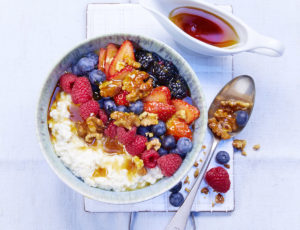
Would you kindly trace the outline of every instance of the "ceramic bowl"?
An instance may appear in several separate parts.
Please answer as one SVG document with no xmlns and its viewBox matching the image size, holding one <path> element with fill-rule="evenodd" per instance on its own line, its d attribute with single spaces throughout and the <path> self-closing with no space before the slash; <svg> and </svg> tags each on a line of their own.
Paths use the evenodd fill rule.
<svg viewBox="0 0 300 230">
<path fill-rule="evenodd" d="M 123 34 L 111 34 L 88 40 L 79 45 L 69 52 L 56 64 L 47 77 L 41 91 L 37 109 L 37 134 L 42 151 L 48 163 L 59 178 L 74 190 L 87 197 L 98 201 L 116 204 L 122 204 L 139 202 L 147 200 L 157 196 L 167 191 L 179 182 L 187 173 L 191 168 L 201 148 L 207 126 L 207 112 L 202 88 L 196 75 L 189 65 L 175 50 L 163 43 L 157 40 L 139 35 Z M 147 187 L 133 191 L 119 192 L 105 190 L 89 186 L 76 176 L 67 168 L 56 154 L 50 140 L 47 122 L 47 117 L 49 102 L 53 91 L 61 74 L 65 71 L 84 54 L 98 49 L 105 46 L 109 43 L 121 44 L 125 40 L 130 40 L 138 44 L 143 48 L 157 53 L 164 58 L 173 62 L 178 68 L 180 73 L 186 80 L 191 91 L 192 97 L 197 106 L 201 112 L 200 118 L 195 122 L 194 143 L 193 150 L 189 153 L 176 173 L 171 177 L 162 179 L 156 183 Z"/>
</svg>

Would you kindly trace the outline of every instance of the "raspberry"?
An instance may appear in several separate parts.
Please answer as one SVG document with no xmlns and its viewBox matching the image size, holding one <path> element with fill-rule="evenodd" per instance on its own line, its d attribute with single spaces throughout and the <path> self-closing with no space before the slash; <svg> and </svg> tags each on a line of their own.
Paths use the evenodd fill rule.
<svg viewBox="0 0 300 230">
<path fill-rule="evenodd" d="M 171 154 L 164 155 L 159 158 L 157 162 L 158 165 L 161 170 L 163 175 L 167 177 L 169 177 L 173 175 L 177 170 L 180 166 L 182 162 L 182 160 L 180 156 L 178 154 L 170 153 Z"/>
<path fill-rule="evenodd" d="M 84 103 L 80 105 L 79 110 L 80 115 L 84 120 L 91 116 L 92 114 L 96 116 L 98 114 L 100 107 L 98 103 L 94 100 L 90 100 L 90 101 Z"/>
<path fill-rule="evenodd" d="M 129 104 L 129 103 L 126 98 L 126 95 L 130 94 L 126 91 L 121 91 L 120 93 L 115 96 L 114 95 L 114 100 L 117 105 L 121 105 L 128 106 Z"/>
<path fill-rule="evenodd" d="M 63 90 L 64 91 L 67 93 L 71 93 L 72 89 L 73 86 L 75 81 L 76 81 L 77 77 L 76 75 L 70 73 L 66 73 L 64 74 L 60 77 L 60 81 L 59 82 L 60 86 Z"/>
<path fill-rule="evenodd" d="M 136 135 L 136 136 L 132 143 L 128 145 L 125 146 L 126 149 L 128 153 L 134 156 L 136 155 L 140 155 L 145 150 L 146 146 L 147 138 L 143 136 L 139 135 Z"/>
<path fill-rule="evenodd" d="M 116 137 L 117 131 L 117 126 L 113 124 L 113 123 L 112 121 L 104 131 L 104 134 L 110 138 L 112 138 L 112 139 Z"/>
<path fill-rule="evenodd" d="M 101 119 L 104 124 L 106 124 L 108 120 L 108 116 L 107 115 L 103 109 L 100 109 L 99 111 L 99 115 L 98 113 L 100 119 Z"/>
<path fill-rule="evenodd" d="M 132 127 L 132 129 L 128 131 L 126 131 L 126 129 L 122 127 L 118 127 L 117 130 L 117 137 L 118 141 L 124 145 L 128 145 L 132 143 L 134 141 L 136 134 L 137 127 L 136 129 L 136 127 Z"/>
<path fill-rule="evenodd" d="M 147 168 L 153 168 L 157 165 L 157 161 L 160 156 L 157 152 L 158 151 L 152 150 L 147 150 L 142 153 L 141 158 L 143 160 L 144 164 Z"/>
<path fill-rule="evenodd" d="M 73 86 L 71 94 L 72 98 L 72 101 L 76 104 L 81 104 L 86 102 L 92 99 L 92 95 L 93 97 L 91 86 L 89 80 L 85 77 L 80 77 L 78 78 L 77 78 Z"/>
<path fill-rule="evenodd" d="M 219 166 L 219 167 L 212 168 L 208 171 L 206 172 L 205 179 L 208 184 L 209 185 L 216 191 L 222 193 L 226 193 L 230 188 L 231 181 L 230 183 L 230 181 L 228 172 L 223 168 Z"/>
</svg>

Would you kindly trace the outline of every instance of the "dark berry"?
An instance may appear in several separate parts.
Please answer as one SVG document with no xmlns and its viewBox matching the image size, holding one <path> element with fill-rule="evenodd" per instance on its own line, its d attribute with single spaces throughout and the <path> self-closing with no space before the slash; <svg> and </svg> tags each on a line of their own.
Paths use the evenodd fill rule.
<svg viewBox="0 0 300 230">
<path fill-rule="evenodd" d="M 216 161 L 220 164 L 225 164 L 229 162 L 230 158 L 229 154 L 225 151 L 219 151 L 216 156 Z"/>
<path fill-rule="evenodd" d="M 157 125 L 152 126 L 152 132 L 153 132 L 155 136 L 160 136 L 165 134 L 166 130 L 166 126 L 164 122 L 163 121 L 159 121 Z"/>
<path fill-rule="evenodd" d="M 179 76 L 172 78 L 173 79 L 169 82 L 168 86 L 171 92 L 172 97 L 179 99 L 181 99 L 187 96 L 188 88 L 186 81 L 180 76 Z"/>
<path fill-rule="evenodd" d="M 175 148 L 174 148 L 168 151 L 171 153 L 173 153 L 180 154 L 180 153 L 177 147 Z"/>
<path fill-rule="evenodd" d="M 169 199 L 170 204 L 175 207 L 178 207 L 182 205 L 184 201 L 184 198 L 182 194 L 178 192 L 179 193 L 171 193 Z"/>
<path fill-rule="evenodd" d="M 94 100 L 99 101 L 101 98 L 100 92 L 98 91 L 93 91 L 93 96 Z"/>
<path fill-rule="evenodd" d="M 72 73 L 76 75 L 81 76 L 82 74 L 82 73 L 79 68 L 77 64 L 78 63 L 74 64 L 71 68 Z"/>
<path fill-rule="evenodd" d="M 95 93 L 95 91 L 97 92 L 101 91 L 99 89 L 99 85 L 91 84 L 92 89 Z"/>
<path fill-rule="evenodd" d="M 192 132 L 194 132 L 194 127 L 195 126 L 191 125 L 189 127 Z"/>
<path fill-rule="evenodd" d="M 162 156 L 168 154 L 168 151 L 165 149 L 161 147 L 162 148 L 159 148 L 158 152 L 160 156 Z"/>
<path fill-rule="evenodd" d="M 134 113 L 137 114 L 139 114 L 143 112 L 144 106 L 143 102 L 141 101 L 137 101 L 132 103 L 129 105 L 129 110 Z"/>
<path fill-rule="evenodd" d="M 178 71 L 176 67 L 170 62 L 153 62 L 149 69 L 149 73 L 158 79 L 158 83 L 163 85 L 167 85 L 173 77 L 173 76 L 178 74 Z"/>
<path fill-rule="evenodd" d="M 193 105 L 193 102 L 191 97 L 186 97 L 182 100 L 184 101 L 191 105 Z"/>
<path fill-rule="evenodd" d="M 151 132 L 149 127 L 139 126 L 137 130 L 137 134 L 141 135 L 146 137 L 147 136 L 146 133 L 150 133 Z"/>
<path fill-rule="evenodd" d="M 104 98 L 100 98 L 102 99 L 98 100 L 98 102 L 100 106 L 101 109 L 105 108 L 104 107 Z"/>
<path fill-rule="evenodd" d="M 105 100 L 104 103 L 104 109 L 107 114 L 111 114 L 112 112 L 116 111 L 117 107 L 115 104 L 116 103 L 112 100 Z"/>
<path fill-rule="evenodd" d="M 162 59 L 157 54 L 149 52 L 150 51 L 142 50 L 137 50 L 135 53 L 135 55 L 136 61 L 140 63 L 141 65 L 141 69 L 143 70 L 147 70 L 154 61 L 159 61 Z"/>
<path fill-rule="evenodd" d="M 153 80 L 152 83 L 153 88 L 155 88 L 159 86 L 158 79 L 155 77 L 151 75 L 148 77 L 151 78 Z"/>
<path fill-rule="evenodd" d="M 95 65 L 99 64 L 98 63 L 99 57 L 95 52 L 91 52 L 83 56 L 93 59 L 94 63 L 97 63 Z"/>
<path fill-rule="evenodd" d="M 129 112 L 129 110 L 126 106 L 120 105 L 122 106 L 118 106 L 116 110 L 120 112 Z"/>
<path fill-rule="evenodd" d="M 248 120 L 249 116 L 247 112 L 242 110 L 240 110 L 235 113 L 236 115 L 236 121 L 237 125 L 241 127 L 245 126 Z"/>
<path fill-rule="evenodd" d="M 179 151 L 179 153 L 184 154 L 185 154 L 191 151 L 193 147 L 193 143 L 192 142 L 189 138 L 185 137 L 180 138 L 177 142 L 177 147 Z"/>
<path fill-rule="evenodd" d="M 88 74 L 90 82 L 93 84 L 98 85 L 100 83 L 101 83 L 106 80 L 106 77 L 104 73 L 100 70 L 94 69 L 96 70 L 93 70 Z"/>
<path fill-rule="evenodd" d="M 179 192 L 181 190 L 182 186 L 182 182 L 180 181 L 179 183 L 174 186 L 174 187 L 170 189 L 170 192 L 175 193 Z"/>
<path fill-rule="evenodd" d="M 176 147 L 176 141 L 174 137 L 170 135 L 169 136 L 165 136 L 162 141 L 162 147 L 168 150 L 172 149 Z"/>
</svg>

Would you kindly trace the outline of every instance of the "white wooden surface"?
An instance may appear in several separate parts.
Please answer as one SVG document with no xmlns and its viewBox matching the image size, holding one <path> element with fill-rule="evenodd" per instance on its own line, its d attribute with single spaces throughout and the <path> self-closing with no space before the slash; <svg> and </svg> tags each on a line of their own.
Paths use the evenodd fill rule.
<svg viewBox="0 0 300 230">
<path fill-rule="evenodd" d="M 38 1 L 34 0 L 0 0 L 1 51 L 0 55 L 1 79 L 0 102 L 1 109 L 0 132 L 0 229 L 37 229 L 48 230 L 66 229 L 70 230 L 93 229 L 109 230 L 114 229 L 127 229 L 128 214 L 87 213 L 83 211 L 83 198 L 63 184 L 50 169 L 41 155 L 35 136 L 35 124 L 34 119 L 38 93 L 45 76 L 56 61 L 63 54 L 85 38 L 85 20 L 86 4 L 96 1 L 84 0 L 79 1 L 67 0 Z M 242 1 L 238 0 L 209 0 L 219 4 L 232 4 L 235 14 L 259 31 L 283 41 L 287 47 L 285 55 L 281 58 L 272 58 L 250 54 L 241 54 L 234 57 L 234 75 L 249 74 L 255 78 L 257 87 L 257 98 L 250 124 L 239 137 L 248 139 L 250 149 L 253 144 L 259 143 L 263 147 L 257 152 L 250 151 L 247 158 L 236 154 L 234 175 L 235 179 L 236 205 L 235 211 L 231 213 L 204 213 L 196 214 L 196 224 L 199 229 L 244 229 L 248 230 L 283 229 L 300 230 L 299 187 L 300 174 L 299 135 L 299 104 L 298 95 L 300 84 L 299 74 L 300 70 L 299 59 L 300 18 L 299 14 L 300 2 L 296 0 L 263 0 Z M 137 213 L 133 220 L 133 229 L 163 229 L 172 215 L 171 213 Z M 203 80 L 205 84 L 217 93 L 218 89 L 214 84 L 222 84 L 222 76 L 217 74 Z M 219 58 L 212 58 L 217 63 L 223 61 Z M 191 229 L 191 223 L 187 229 Z"/>
</svg>

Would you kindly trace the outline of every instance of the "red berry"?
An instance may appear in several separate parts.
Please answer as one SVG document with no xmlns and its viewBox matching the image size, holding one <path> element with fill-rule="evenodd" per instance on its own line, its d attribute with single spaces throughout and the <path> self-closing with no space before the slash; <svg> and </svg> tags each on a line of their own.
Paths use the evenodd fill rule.
<svg viewBox="0 0 300 230">
<path fill-rule="evenodd" d="M 142 153 L 141 158 L 143 160 L 144 164 L 147 168 L 153 168 L 157 165 L 157 161 L 160 156 L 157 151 L 153 150 L 147 150 Z"/>
<path fill-rule="evenodd" d="M 126 131 L 126 129 L 122 127 L 118 127 L 117 130 L 117 137 L 118 141 L 124 145 L 128 145 L 132 143 L 134 141 L 136 134 L 136 129 L 137 131 L 136 127 L 132 127 L 132 129 L 128 131 Z"/>
<path fill-rule="evenodd" d="M 209 185 L 216 191 L 222 193 L 226 193 L 230 188 L 231 181 L 230 183 L 230 181 L 228 172 L 223 168 L 219 166 L 219 167 L 212 168 L 208 171 L 206 172 L 205 179 L 208 184 Z"/>
<path fill-rule="evenodd" d="M 70 73 L 67 73 L 63 74 L 60 78 L 60 83 L 59 81 L 60 86 L 63 90 L 64 91 L 67 93 L 71 93 L 72 89 L 73 86 L 75 81 L 76 81 L 77 77 L 76 75 Z"/>
<path fill-rule="evenodd" d="M 144 105 L 144 109 L 146 112 L 158 114 L 158 118 L 161 120 L 165 121 L 169 119 L 176 111 L 175 106 L 159 102 L 146 102 Z"/>
<path fill-rule="evenodd" d="M 84 120 L 91 116 L 95 115 L 96 116 L 98 114 L 100 107 L 98 103 L 94 100 L 90 100 L 90 101 L 84 103 L 80 105 L 79 109 L 80 115 Z"/>
<path fill-rule="evenodd" d="M 128 145 L 125 146 L 126 149 L 128 153 L 134 156 L 139 155 L 146 149 L 147 138 L 143 136 L 139 135 L 136 135 L 136 136 L 132 143 Z"/>
<path fill-rule="evenodd" d="M 92 91 L 91 86 L 89 80 L 85 77 L 78 77 L 74 83 L 71 94 L 72 98 L 72 101 L 76 104 L 81 104 L 86 102 L 92 99 Z"/>
<path fill-rule="evenodd" d="M 98 114 L 100 119 L 101 119 L 104 124 L 106 124 L 108 120 L 108 117 L 104 110 L 100 109 Z"/>
<path fill-rule="evenodd" d="M 106 129 L 104 130 L 104 134 L 108 137 L 112 139 L 116 137 L 117 131 L 118 126 L 117 128 L 117 126 L 112 123 L 114 122 L 110 122 L 110 123 Z"/>
<path fill-rule="evenodd" d="M 126 91 L 121 91 L 120 93 L 115 96 L 114 95 L 114 100 L 117 105 L 121 105 L 128 106 L 129 104 L 129 103 L 126 98 L 126 95 L 130 94 Z"/>
<path fill-rule="evenodd" d="M 177 170 L 180 166 L 182 162 L 182 158 L 177 154 L 171 153 L 170 154 L 164 155 L 159 158 L 157 162 L 158 165 L 161 170 L 163 175 L 167 177 L 169 177 L 173 175 Z"/>
</svg>

